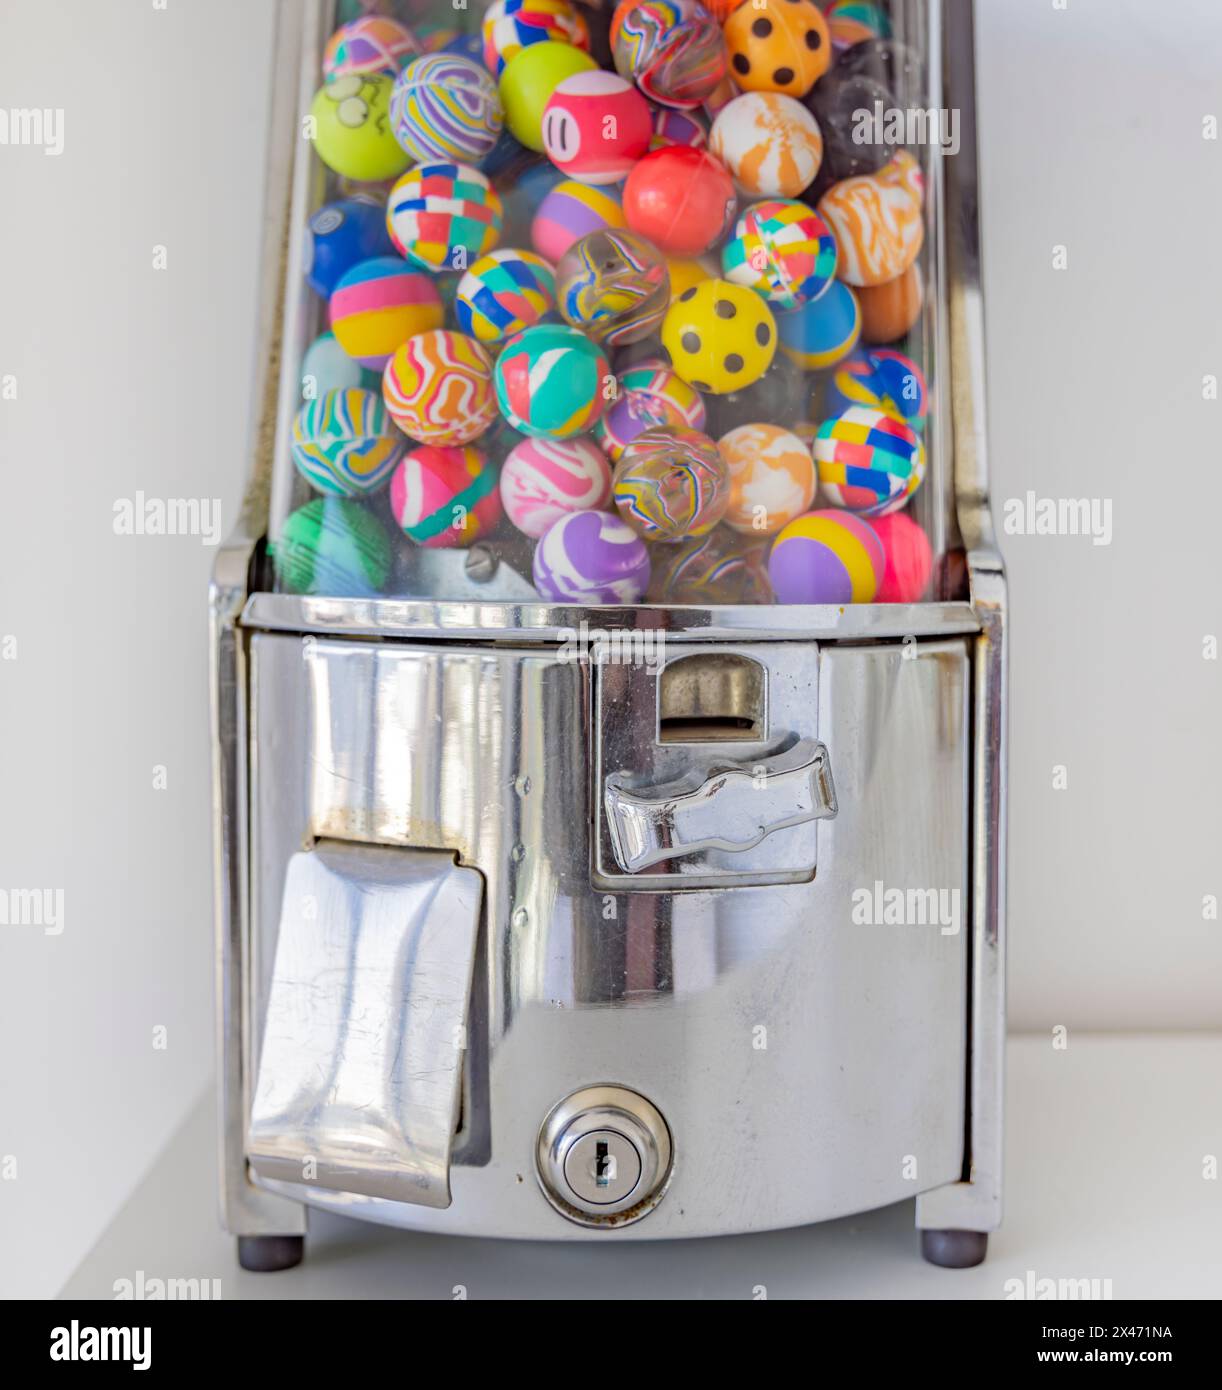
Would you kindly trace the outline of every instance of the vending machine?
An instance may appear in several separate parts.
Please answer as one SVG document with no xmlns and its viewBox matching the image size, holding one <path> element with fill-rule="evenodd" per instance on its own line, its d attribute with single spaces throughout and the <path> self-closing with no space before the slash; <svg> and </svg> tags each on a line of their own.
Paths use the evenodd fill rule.
<svg viewBox="0 0 1222 1390">
<path fill-rule="evenodd" d="M 614 10 L 556 0 L 499 0 L 489 8 L 283 0 L 277 10 L 250 488 L 211 585 L 221 1207 L 246 1269 L 279 1270 L 300 1261 L 311 1207 L 406 1229 L 538 1240 L 660 1240 L 801 1226 L 915 1197 L 922 1254 L 940 1266 L 978 1264 L 1000 1219 L 1005 946 L 1006 590 L 988 503 L 971 0 L 893 0 L 888 4 L 626 0 Z"/>
</svg>

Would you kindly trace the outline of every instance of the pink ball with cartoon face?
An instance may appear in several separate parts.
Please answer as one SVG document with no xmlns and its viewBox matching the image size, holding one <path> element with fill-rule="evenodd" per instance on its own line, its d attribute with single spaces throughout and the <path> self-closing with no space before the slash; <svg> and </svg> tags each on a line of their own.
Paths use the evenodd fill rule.
<svg viewBox="0 0 1222 1390">
<path fill-rule="evenodd" d="M 580 73 L 563 80 L 548 99 L 543 115 L 542 128 L 545 151 L 555 166 L 570 177 L 595 186 L 611 184 L 624 179 L 637 160 L 648 150 L 653 131 L 650 109 L 642 94 L 629 82 L 615 74 L 600 70 Z"/>
<path fill-rule="evenodd" d="M 500 491 L 505 513 L 514 526 L 532 538 L 539 538 L 562 516 L 574 511 L 605 508 L 611 496 L 611 474 L 609 463 L 601 450 L 588 439 L 581 437 L 567 440 L 532 438 L 521 441 L 507 455 L 501 469 Z"/>
</svg>

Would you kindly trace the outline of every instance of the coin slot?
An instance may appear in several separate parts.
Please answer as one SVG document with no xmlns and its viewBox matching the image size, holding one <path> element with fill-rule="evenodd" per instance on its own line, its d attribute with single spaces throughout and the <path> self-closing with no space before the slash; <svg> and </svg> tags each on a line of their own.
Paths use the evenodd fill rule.
<svg viewBox="0 0 1222 1390">
<path fill-rule="evenodd" d="M 658 717 L 658 743 L 666 744 L 757 742 L 766 738 L 766 676 L 764 668 L 754 660 L 731 652 L 690 655 L 668 663 L 659 677 Z"/>
</svg>

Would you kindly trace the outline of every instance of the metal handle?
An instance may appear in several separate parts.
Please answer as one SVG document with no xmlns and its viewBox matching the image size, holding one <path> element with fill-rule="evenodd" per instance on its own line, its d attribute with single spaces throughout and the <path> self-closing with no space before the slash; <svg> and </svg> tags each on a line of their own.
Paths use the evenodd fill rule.
<svg viewBox="0 0 1222 1390">
<path fill-rule="evenodd" d="M 606 779 L 605 798 L 609 832 L 615 859 L 625 873 L 635 873 L 668 858 L 713 849 L 735 852 L 749 850 L 774 831 L 814 820 L 835 817 L 837 806 L 827 747 L 813 739 L 802 739 L 781 753 L 747 764 L 715 763 L 693 784 L 691 779 L 633 791 L 625 786 L 626 773 L 612 773 Z"/>
</svg>

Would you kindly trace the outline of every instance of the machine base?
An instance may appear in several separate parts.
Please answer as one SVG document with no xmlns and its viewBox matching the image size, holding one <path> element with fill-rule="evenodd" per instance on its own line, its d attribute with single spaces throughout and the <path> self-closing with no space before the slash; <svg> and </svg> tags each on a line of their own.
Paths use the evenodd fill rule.
<svg viewBox="0 0 1222 1390">
<path fill-rule="evenodd" d="M 921 1230 L 921 1255 L 928 1263 L 945 1268 L 970 1268 L 982 1263 L 987 1255 L 988 1233 L 966 1230 Z"/>
<path fill-rule="evenodd" d="M 239 1265 L 245 1270 L 253 1272 L 278 1272 L 295 1267 L 302 1262 L 304 1255 L 304 1237 L 279 1235 L 237 1236 L 237 1249 Z"/>
</svg>

